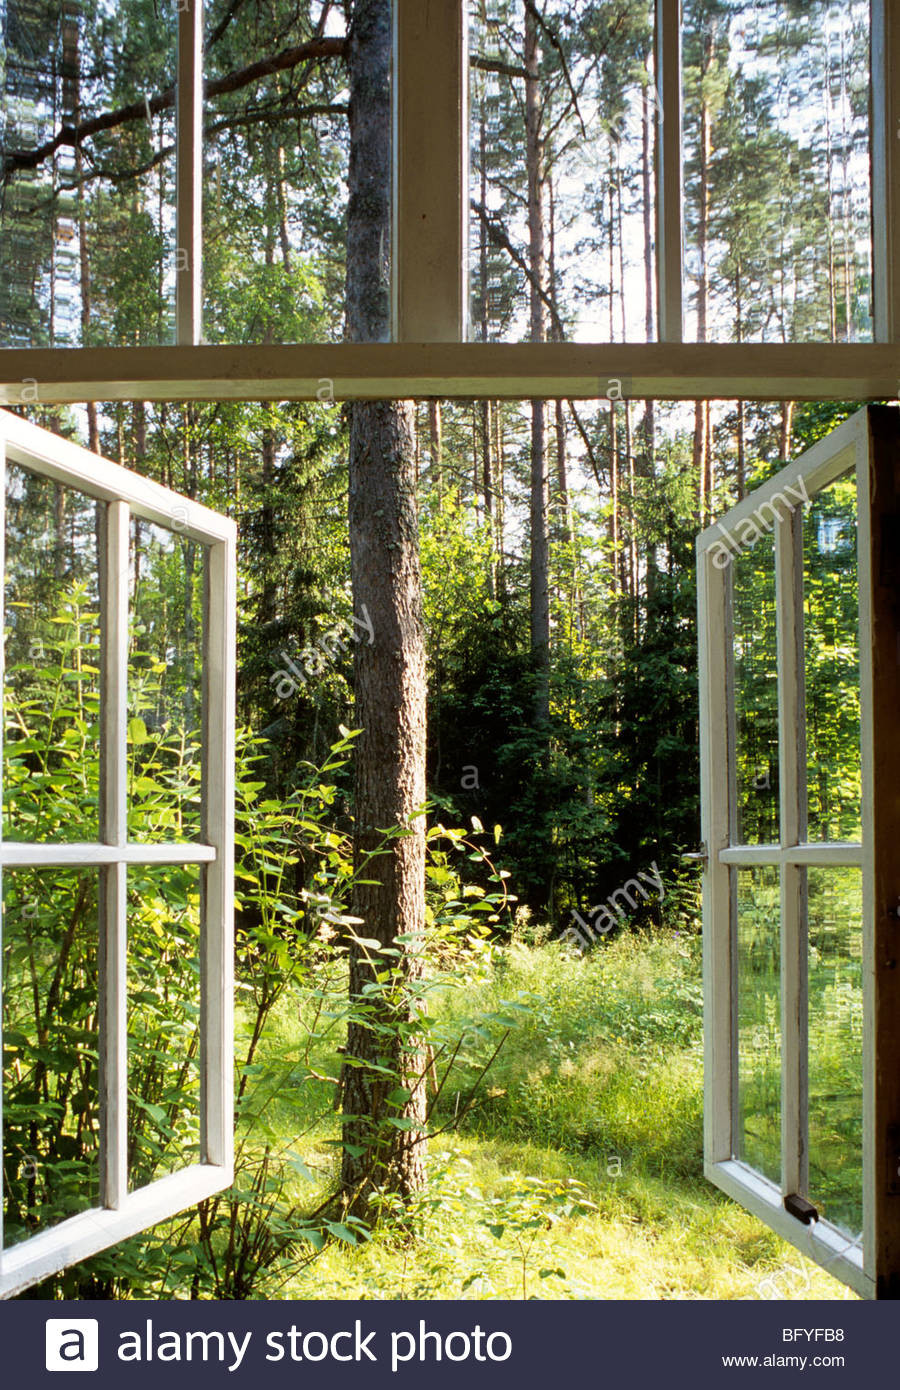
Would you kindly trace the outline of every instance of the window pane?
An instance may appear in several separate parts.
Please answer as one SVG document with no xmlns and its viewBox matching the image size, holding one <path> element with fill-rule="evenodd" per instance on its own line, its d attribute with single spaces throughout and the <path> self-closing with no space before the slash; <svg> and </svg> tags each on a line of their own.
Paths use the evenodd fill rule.
<svg viewBox="0 0 900 1390">
<path fill-rule="evenodd" d="M 98 977 L 98 875 L 95 869 L 3 870 L 3 950 L 2 959 L 4 1244 L 8 1247 L 34 1233 L 99 1204 Z"/>
<path fill-rule="evenodd" d="M 204 340 L 210 342 L 304 342 L 338 340 L 343 334 L 345 311 L 345 245 L 349 140 L 347 71 L 345 58 L 336 53 L 300 62 L 299 49 L 314 37 L 323 7 L 302 2 L 290 11 L 267 0 L 236 6 L 223 0 L 209 6 L 205 68 L 210 83 L 225 80 L 265 58 L 298 52 L 298 59 L 223 92 L 208 92 L 205 107 L 204 248 Z M 338 40 L 345 30 L 336 5 L 327 19 L 324 39 Z M 384 248 L 385 296 L 389 285 L 390 246 Z"/>
<path fill-rule="evenodd" d="M 129 837 L 144 842 L 196 838 L 200 833 L 202 619 L 205 547 L 177 533 L 134 518 L 131 523 L 130 642 L 128 677 L 128 753 Z"/>
<path fill-rule="evenodd" d="M 5 658 L 3 770 L 3 835 L 5 839 L 53 842 L 95 840 L 98 834 L 99 736 L 99 591 L 96 503 L 55 482 L 8 463 L 6 491 Z"/>
<path fill-rule="evenodd" d="M 4 8 L 5 73 L 0 108 L 0 147 L 6 170 L 0 212 L 4 262 L 0 285 L 0 343 L 4 346 L 144 345 L 172 340 L 174 271 L 174 82 L 177 5 L 103 6 L 71 0 L 67 3 L 18 4 Z M 100 115 L 114 116 L 110 125 L 78 142 L 58 140 L 63 127 L 77 129 Z M 161 110 L 152 102 L 168 92 Z"/>
<path fill-rule="evenodd" d="M 687 337 L 702 341 L 849 341 L 871 339 L 871 282 L 868 97 L 869 69 L 869 6 L 866 0 L 816 0 L 799 6 L 792 0 L 736 0 L 728 5 L 686 0 L 683 10 L 685 222 Z"/>
<path fill-rule="evenodd" d="M 775 553 L 773 536 L 769 535 L 735 554 L 730 564 L 733 586 L 733 624 L 736 792 L 736 841 L 746 843 L 777 843 L 779 839 L 779 784 L 777 652 Z"/>
<path fill-rule="evenodd" d="M 808 837 L 812 840 L 859 840 L 861 833 L 859 603 L 857 549 L 857 502 L 855 478 L 852 474 L 831 484 L 813 499 L 804 517 L 805 650 L 807 755 Z"/>
<path fill-rule="evenodd" d="M 478 340 L 507 340 L 644 341 L 654 336 L 654 292 L 653 167 L 657 97 L 652 55 L 653 7 L 649 0 L 581 6 L 544 5 L 531 42 L 525 0 L 469 0 L 471 105 L 470 153 L 472 333 Z M 534 298 L 542 323 L 538 332 L 530 309 Z M 532 91 L 536 116 L 529 127 L 527 112 Z"/>
<path fill-rule="evenodd" d="M 135 1189 L 156 1178 L 199 1161 L 200 1068 L 199 1061 L 200 985 L 200 871 L 197 866 L 171 866 L 129 869 L 128 920 L 128 1052 L 129 1096 L 128 1143 L 130 1188 Z"/>
<path fill-rule="evenodd" d="M 738 1127 L 736 1156 L 778 1184 L 781 1180 L 781 1079 L 780 890 L 778 867 L 769 866 L 737 871 L 737 931 Z"/>
<path fill-rule="evenodd" d="M 862 916 L 861 874 L 854 868 L 812 869 L 808 869 L 809 909 L 809 1197 L 828 1220 L 855 1238 L 862 1230 L 862 1079 L 863 1075 Z"/>
</svg>

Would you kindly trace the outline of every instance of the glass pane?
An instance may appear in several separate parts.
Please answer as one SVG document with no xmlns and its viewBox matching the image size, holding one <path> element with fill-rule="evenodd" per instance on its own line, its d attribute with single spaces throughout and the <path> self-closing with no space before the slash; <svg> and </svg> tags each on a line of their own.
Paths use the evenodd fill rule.
<svg viewBox="0 0 900 1390">
<path fill-rule="evenodd" d="M 862 1101 L 863 1079 L 862 891 L 860 872 L 854 868 L 808 869 L 809 922 L 809 1196 L 825 1218 L 855 1238 L 862 1230 Z"/>
<path fill-rule="evenodd" d="M 773 536 L 769 535 L 735 554 L 730 565 L 733 584 L 733 633 L 736 763 L 736 841 L 746 843 L 777 843 L 779 839 L 779 784 L 777 652 L 775 553 Z"/>
<path fill-rule="evenodd" d="M 301 342 L 338 340 L 343 335 L 345 314 L 345 236 L 349 150 L 347 67 L 339 53 L 301 62 L 300 50 L 314 37 L 322 13 L 327 13 L 323 39 L 338 41 L 345 31 L 340 8 L 301 3 L 289 9 L 266 0 L 240 6 L 221 0 L 210 5 L 204 68 L 212 85 L 258 62 L 263 55 L 298 56 L 250 82 L 207 93 L 205 126 L 204 233 L 204 342 Z M 388 292 L 390 246 L 384 248 L 384 292 Z"/>
<path fill-rule="evenodd" d="M 801 5 L 792 0 L 734 0 L 726 5 L 708 0 L 685 0 L 683 15 L 686 307 L 686 336 L 699 341 L 850 341 L 871 339 L 871 258 L 868 96 L 869 84 L 869 5 L 866 0 L 817 0 Z"/>
<path fill-rule="evenodd" d="M 0 292 L 0 343 L 4 346 L 144 345 L 172 340 L 174 273 L 174 100 L 176 4 L 121 6 L 69 0 L 64 3 L 17 4 L 4 7 L 5 72 L 0 105 L 0 146 L 5 168 L 0 228 L 4 252 Z M 59 139 L 64 128 L 77 131 L 103 114 L 112 117 L 107 126 L 76 141 Z"/>
<path fill-rule="evenodd" d="M 780 888 L 778 867 L 768 866 L 737 871 L 737 943 L 738 965 L 737 1004 L 738 1050 L 738 1131 L 736 1156 L 778 1184 L 781 1180 L 781 1029 L 780 1006 Z"/>
<path fill-rule="evenodd" d="M 131 523 L 130 574 L 131 626 L 128 677 L 128 752 L 129 835 L 134 840 L 147 842 L 196 838 L 200 833 L 202 617 L 205 547 L 180 534 L 134 518 Z"/>
<path fill-rule="evenodd" d="M 807 755 L 808 836 L 810 840 L 858 840 L 861 836 L 860 690 L 858 566 L 857 557 L 857 498 L 854 474 L 836 481 L 814 498 L 804 517 L 805 650 Z"/>
<path fill-rule="evenodd" d="M 129 1185 L 133 1190 L 156 1178 L 199 1161 L 200 1068 L 199 1059 L 200 989 L 200 870 L 196 865 L 129 869 L 128 916 L 128 1046 L 129 1110 L 128 1129 Z"/>
<path fill-rule="evenodd" d="M 5 656 L 3 771 L 3 836 L 12 840 L 53 841 L 95 840 L 98 835 L 99 739 L 99 577 L 96 503 L 80 494 L 11 463 L 7 465 L 6 501 Z"/>
<path fill-rule="evenodd" d="M 2 959 L 4 1243 L 7 1247 L 74 1214 L 99 1205 L 99 1107 L 97 1007 L 98 875 L 95 869 L 3 869 L 3 946 Z"/>
<path fill-rule="evenodd" d="M 533 24 L 524 0 L 469 0 L 471 97 L 470 154 L 472 333 L 479 340 L 645 341 L 655 336 L 653 168 L 657 98 L 652 56 L 653 7 L 649 0 L 628 0 L 577 7 L 542 6 L 543 22 Z M 536 114 L 529 124 L 527 106 Z"/>
</svg>

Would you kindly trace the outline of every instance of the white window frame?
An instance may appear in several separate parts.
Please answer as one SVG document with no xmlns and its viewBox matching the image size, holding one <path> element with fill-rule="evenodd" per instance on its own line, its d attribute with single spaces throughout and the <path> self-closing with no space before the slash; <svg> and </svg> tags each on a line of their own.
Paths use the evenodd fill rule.
<svg viewBox="0 0 900 1390">
<path fill-rule="evenodd" d="M 880 1073 L 889 1069 L 890 1033 L 897 1030 L 875 995 L 894 968 L 889 913 L 876 913 L 876 883 L 897 840 L 878 804 L 875 774 L 890 778 L 884 723 L 874 717 L 885 677 L 877 643 L 892 651 L 884 623 L 872 623 L 880 582 L 873 563 L 873 518 L 877 527 L 886 473 L 878 448 L 879 431 L 892 428 L 897 441 L 900 416 L 888 406 L 858 412 L 733 508 L 721 524 L 731 533 L 776 495 L 802 481 L 810 499 L 840 476 L 855 472 L 858 502 L 859 629 L 861 722 L 862 834 L 860 843 L 811 843 L 801 839 L 806 756 L 803 705 L 803 577 L 802 508 L 779 509 L 774 538 L 778 685 L 780 841 L 777 845 L 735 843 L 736 775 L 730 565 L 721 565 L 723 534 L 719 524 L 708 527 L 697 539 L 702 837 L 704 858 L 705 1176 L 864 1297 L 884 1296 L 880 1280 L 898 1277 L 892 1247 L 899 1217 L 887 1199 L 892 1179 L 879 1165 L 896 1163 L 889 1121 L 895 1101 Z M 784 1209 L 784 1197 L 803 1190 L 804 1118 L 802 1096 L 809 1065 L 800 1034 L 807 1003 L 799 882 L 802 866 L 858 866 L 862 875 L 863 931 L 863 1228 L 861 1248 L 822 1218 L 808 1226 Z M 737 1157 L 736 910 L 732 879 L 736 867 L 778 866 L 781 878 L 782 1183 L 780 1188 Z M 876 1076 L 875 1056 L 886 1058 Z"/>
<path fill-rule="evenodd" d="M 0 467 L 3 499 L 7 460 L 78 491 L 101 504 L 101 798 L 98 840 L 90 843 L 44 843 L 0 842 L 0 866 L 97 865 L 100 873 L 99 972 L 100 1204 L 8 1248 L 2 1248 L 2 1201 L 0 1205 L 0 1296 L 6 1297 L 230 1186 L 233 1176 L 233 842 L 235 675 L 236 528 L 233 521 L 28 422 L 0 410 Z M 204 546 L 202 841 L 150 844 L 128 842 L 126 785 L 129 534 L 132 515 L 175 532 Z M 198 864 L 201 874 L 200 1161 L 129 1193 L 127 1168 L 127 869 L 129 865 Z M 6 568 L 0 547 L 0 571 Z"/>
</svg>

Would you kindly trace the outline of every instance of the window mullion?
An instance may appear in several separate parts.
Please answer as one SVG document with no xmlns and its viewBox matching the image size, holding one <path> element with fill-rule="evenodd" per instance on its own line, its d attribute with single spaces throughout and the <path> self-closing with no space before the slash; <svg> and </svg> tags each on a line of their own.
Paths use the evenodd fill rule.
<svg viewBox="0 0 900 1390">
<path fill-rule="evenodd" d="M 100 1204 L 114 1210 L 121 1206 L 127 1194 L 127 867 L 121 860 L 100 869 L 99 968 Z M 103 530 L 101 608 L 101 764 L 100 839 L 107 844 L 123 847 L 127 839 L 127 686 L 130 510 L 126 502 L 107 503 Z"/>
<path fill-rule="evenodd" d="M 183 345 L 199 344 L 201 340 L 202 286 L 202 127 L 203 105 L 202 44 L 203 0 L 185 0 L 178 7 L 177 77 L 176 92 L 176 264 L 175 268 L 176 342 Z"/>
<path fill-rule="evenodd" d="M 203 1161 L 230 1169 L 233 1161 L 232 1101 L 233 1048 L 234 770 L 235 698 L 234 694 L 236 583 L 233 545 L 222 543 L 209 548 L 204 569 L 204 612 L 202 814 L 204 840 L 216 850 L 216 859 L 203 870 L 201 913 L 201 1153 Z"/>
<path fill-rule="evenodd" d="M 656 0 L 655 61 L 657 88 L 656 115 L 657 145 L 656 190 L 658 339 L 662 342 L 681 342 L 683 338 L 683 187 L 682 164 L 681 37 L 682 10 L 681 0 Z"/>
<path fill-rule="evenodd" d="M 803 599 L 802 510 L 794 509 L 776 525 L 776 587 L 779 735 L 779 777 L 781 844 L 784 849 L 798 844 L 805 836 L 805 728 L 803 686 Z M 808 1075 L 807 1039 L 808 1023 L 806 938 L 806 870 L 802 865 L 782 862 L 781 871 L 782 1180 L 784 1194 L 807 1192 Z"/>
<path fill-rule="evenodd" d="M 900 151 L 897 146 L 900 135 L 900 19 L 891 0 L 872 0 L 871 152 L 873 252 L 873 302 L 874 334 L 876 342 L 893 343 L 900 341 Z"/>
<path fill-rule="evenodd" d="M 720 856 L 730 839 L 728 783 L 720 774 L 729 756 L 728 642 L 721 639 L 728 628 L 727 572 L 713 565 L 709 550 L 700 555 L 698 594 L 700 722 L 702 835 L 708 862 L 704 876 L 704 921 L 711 925 L 704 952 L 705 1070 L 705 1152 L 707 1165 L 732 1159 L 732 1116 L 734 1090 L 732 1069 L 720 1064 L 735 1054 L 733 1022 L 733 941 L 731 872 Z"/>
<path fill-rule="evenodd" d="M 403 342 L 458 342 L 465 339 L 468 315 L 468 65 L 466 7 L 462 0 L 426 5 L 420 0 L 394 0 L 395 58 L 394 81 L 394 205 L 392 258 L 393 338 Z"/>
</svg>

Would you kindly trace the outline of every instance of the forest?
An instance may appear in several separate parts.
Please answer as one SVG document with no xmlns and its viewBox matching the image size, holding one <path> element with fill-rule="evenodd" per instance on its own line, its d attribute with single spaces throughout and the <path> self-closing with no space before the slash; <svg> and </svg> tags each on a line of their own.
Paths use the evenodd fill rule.
<svg viewBox="0 0 900 1390">
<path fill-rule="evenodd" d="M 842 1298 L 849 1292 L 703 1181 L 696 535 L 855 409 L 848 403 L 634 400 L 627 378 L 598 382 L 597 400 L 340 402 L 324 376 L 317 402 L 92 402 L 22 407 L 27 417 L 238 522 L 236 1172 L 233 1188 L 29 1290 L 53 1298 L 765 1298 Z M 858 0 L 684 0 L 685 291 L 689 334 L 696 342 L 870 341 L 869 7 Z M 470 0 L 470 331 L 476 341 L 652 341 L 655 336 L 653 153 L 657 101 L 651 0 Z M 204 343 L 372 342 L 386 337 L 390 149 L 353 116 L 389 89 L 388 0 L 213 0 L 205 20 Z M 0 332 L 4 347 L 145 346 L 174 341 L 176 5 L 159 0 L 4 0 Z M 98 504 L 12 464 L 6 476 L 3 840 L 96 840 L 101 795 Z M 97 870 L 75 867 L 3 870 L 3 1228 L 8 1245 L 98 1202 Z M 132 520 L 129 556 L 129 838 L 146 843 L 199 838 L 204 556 L 173 519 L 171 530 Z M 182 1166 L 199 1150 L 200 872 L 195 865 L 129 868 L 128 1166 L 133 1188 Z M 823 840 L 859 838 L 859 731 L 853 490 L 837 483 L 805 513 L 810 816 Z M 809 1081 L 824 1110 L 812 1157 L 832 1220 L 859 1235 L 861 972 L 858 876 L 810 875 L 813 990 L 825 1001 Z M 758 545 L 735 564 L 743 839 L 766 842 L 777 810 L 772 546 Z M 741 1015 L 746 1157 L 764 1173 L 778 1166 L 778 963 L 771 937 L 778 876 L 760 868 L 743 890 L 741 956 L 755 982 Z M 410 688 L 390 676 L 392 644 L 404 644 Z M 401 461 L 380 476 L 364 462 L 393 452 Z M 366 202 L 361 177 L 374 169 L 383 193 Z"/>
</svg>

